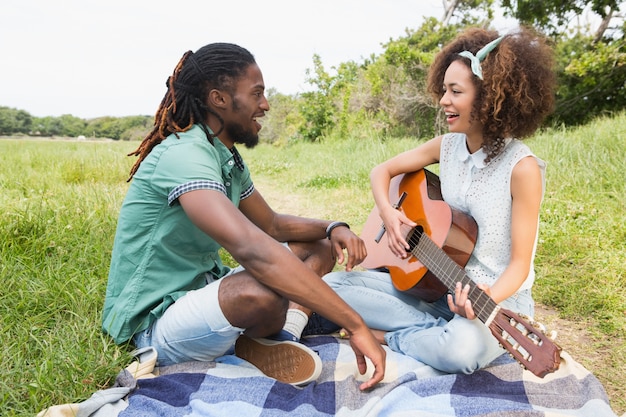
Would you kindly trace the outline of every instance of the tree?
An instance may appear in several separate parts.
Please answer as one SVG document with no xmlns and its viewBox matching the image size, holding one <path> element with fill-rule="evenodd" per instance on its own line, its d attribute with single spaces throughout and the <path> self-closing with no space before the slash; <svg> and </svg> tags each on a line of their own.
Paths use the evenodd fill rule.
<svg viewBox="0 0 626 417">
<path fill-rule="evenodd" d="M 33 129 L 31 134 L 35 136 L 61 136 L 63 128 L 61 120 L 58 118 L 50 116 L 40 118 L 36 118 L 33 124 Z"/>
<path fill-rule="evenodd" d="M 152 118 L 148 116 L 130 116 L 119 118 L 108 116 L 89 120 L 86 127 L 86 136 L 102 138 L 108 138 L 116 140 L 133 140 L 142 139 L 149 131 L 151 126 Z"/>
<path fill-rule="evenodd" d="M 372 86 L 369 112 L 385 116 L 379 118 L 386 121 L 385 132 L 394 135 L 409 135 L 421 137 L 431 136 L 440 130 L 436 120 L 438 108 L 426 90 L 427 73 L 435 54 L 456 35 L 462 26 L 458 24 L 443 25 L 440 21 L 432 17 L 425 20 L 419 28 L 414 30 L 407 30 L 406 36 L 392 41 L 385 45 L 385 51 L 367 70 L 367 77 Z"/>
<path fill-rule="evenodd" d="M 118 126 L 116 131 L 120 132 L 118 137 L 114 138 L 121 140 L 142 140 L 149 132 L 153 123 L 153 117 L 147 116 L 129 116 L 120 118 L 115 121 Z"/>
<path fill-rule="evenodd" d="M 557 49 L 560 60 L 559 67 L 559 88 L 557 94 L 557 105 L 553 120 L 568 125 L 583 124 L 595 117 L 620 111 L 626 108 L 626 45 L 623 38 L 609 41 L 594 43 L 591 35 L 578 34 L 560 42 Z"/>
<path fill-rule="evenodd" d="M 77 117 L 73 116 L 69 114 L 64 114 L 58 119 L 61 127 L 61 131 L 60 133 L 62 136 L 77 137 L 85 134 L 85 129 L 87 125 L 86 121 Z"/>
<path fill-rule="evenodd" d="M 445 27 L 449 25 L 454 16 L 459 16 L 458 23 L 464 26 L 471 25 L 475 25 L 481 22 L 485 24 L 493 20 L 493 0 L 442 0 L 444 7 L 444 14 L 441 20 L 441 25 Z"/>
<path fill-rule="evenodd" d="M 576 16 L 580 16 L 585 10 L 589 10 L 601 18 L 601 22 L 595 32 L 594 41 L 600 41 L 609 27 L 612 19 L 623 19 L 623 15 L 619 14 L 619 10 L 625 3 L 621 0 L 547 0 L 543 1 L 531 0 L 502 0 L 501 3 L 506 15 L 516 18 L 521 23 L 531 25 L 555 36 L 562 34 L 565 28 L 569 26 Z"/>
<path fill-rule="evenodd" d="M 31 133 L 32 125 L 32 117 L 30 114 L 23 110 L 1 106 L 0 109 L 0 135 L 25 134 Z"/>
<path fill-rule="evenodd" d="M 299 109 L 304 119 L 304 123 L 300 127 L 298 131 L 302 138 L 311 141 L 318 141 L 334 126 L 333 117 L 335 112 L 332 101 L 332 87 L 335 79 L 324 68 L 319 55 L 315 54 L 313 57 L 314 64 L 313 75 L 310 69 L 306 69 L 306 82 L 316 87 L 316 90 L 303 93 L 302 96 L 303 101 Z"/>
<path fill-rule="evenodd" d="M 277 92 L 275 88 L 270 88 L 267 92 L 267 98 L 270 104 L 270 111 L 260 121 L 263 127 L 259 134 L 260 142 L 275 144 L 284 144 L 289 140 L 296 137 L 297 127 L 302 125 L 304 121 L 300 113 L 293 110 L 299 107 L 300 98 L 296 96 L 285 95 Z"/>
<path fill-rule="evenodd" d="M 503 0 L 502 5 L 507 15 L 517 18 L 522 23 L 534 26 L 550 34 L 555 39 L 558 62 L 558 82 L 557 105 L 552 120 L 566 125 L 584 123 L 597 116 L 626 109 L 626 47 L 623 36 L 625 27 L 624 16 L 619 10 L 626 2 L 618 0 L 574 0 L 570 1 L 554 0 L 540 1 L 524 0 Z M 578 17 L 586 12 L 596 17 L 586 22 L 580 22 Z"/>
</svg>

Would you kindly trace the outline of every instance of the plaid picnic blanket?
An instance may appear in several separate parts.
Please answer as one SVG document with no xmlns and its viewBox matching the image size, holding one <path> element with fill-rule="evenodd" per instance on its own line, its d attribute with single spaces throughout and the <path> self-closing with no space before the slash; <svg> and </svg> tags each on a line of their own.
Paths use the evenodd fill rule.
<svg viewBox="0 0 626 417">
<path fill-rule="evenodd" d="M 317 336 L 304 339 L 304 343 L 319 353 L 323 363 L 323 371 L 318 381 L 302 388 L 281 383 L 265 376 L 252 365 L 233 355 L 226 355 L 211 363 L 196 362 L 160 368 L 158 377 L 137 380 L 136 385 L 124 401 L 125 408 L 119 413 L 119 417 L 144 416 L 211 416 L 215 417 L 252 416 L 320 416 L 369 417 L 395 416 L 573 416 L 616 417 L 609 404 L 604 388 L 594 376 L 567 353 L 563 351 L 560 369 L 542 379 L 523 369 L 505 353 L 488 367 L 471 375 L 442 373 L 409 357 L 387 350 L 387 371 L 384 381 L 368 392 L 361 392 L 357 386 L 371 374 L 363 376 L 358 373 L 354 355 L 347 341 L 331 336 Z"/>
</svg>

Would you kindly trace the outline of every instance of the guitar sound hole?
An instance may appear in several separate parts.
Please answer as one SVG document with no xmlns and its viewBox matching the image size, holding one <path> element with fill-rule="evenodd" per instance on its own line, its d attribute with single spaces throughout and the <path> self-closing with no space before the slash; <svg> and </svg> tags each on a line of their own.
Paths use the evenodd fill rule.
<svg viewBox="0 0 626 417">
<path fill-rule="evenodd" d="M 409 249 L 407 249 L 407 253 L 412 253 L 413 249 L 416 247 L 419 242 L 420 237 L 421 237 L 424 232 L 423 227 L 419 225 L 418 225 L 409 232 L 406 239 L 407 239 L 407 243 L 409 244 Z"/>
</svg>

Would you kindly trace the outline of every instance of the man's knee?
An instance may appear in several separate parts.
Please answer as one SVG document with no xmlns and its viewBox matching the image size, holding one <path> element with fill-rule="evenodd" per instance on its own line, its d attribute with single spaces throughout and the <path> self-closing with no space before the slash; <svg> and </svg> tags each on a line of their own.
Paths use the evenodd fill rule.
<svg viewBox="0 0 626 417">
<path fill-rule="evenodd" d="M 229 276 L 220 284 L 219 302 L 224 314 L 232 325 L 243 328 L 249 328 L 257 326 L 269 326 L 271 331 L 276 327 L 281 330 L 288 307 L 288 300 L 269 288 L 263 285 L 250 276 Z"/>
</svg>

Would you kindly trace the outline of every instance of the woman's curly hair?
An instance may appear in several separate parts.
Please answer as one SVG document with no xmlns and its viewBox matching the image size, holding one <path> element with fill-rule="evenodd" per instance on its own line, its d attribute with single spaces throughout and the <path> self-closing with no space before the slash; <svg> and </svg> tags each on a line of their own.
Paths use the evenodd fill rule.
<svg viewBox="0 0 626 417">
<path fill-rule="evenodd" d="M 501 152 L 507 138 L 523 139 L 533 134 L 553 110 L 555 100 L 556 78 L 554 53 L 546 38 L 531 29 L 523 27 L 516 32 L 506 35 L 495 49 L 488 54 L 481 64 L 483 75 L 483 80 L 474 75 L 473 80 L 477 93 L 472 112 L 472 120 L 483 124 L 483 148 L 487 155 L 486 163 Z M 475 54 L 488 43 L 499 37 L 499 32 L 476 28 L 472 28 L 465 31 L 440 51 L 435 58 L 428 75 L 427 89 L 437 102 L 442 98 L 445 72 L 453 61 L 461 61 L 470 69 L 470 61 L 458 54 L 466 50 Z"/>
<path fill-rule="evenodd" d="M 205 125 L 209 112 L 224 124 L 219 115 L 206 105 L 205 101 L 209 90 L 218 89 L 233 93 L 235 88 L 235 81 L 242 76 L 250 65 L 255 64 L 255 59 L 249 51 L 237 45 L 228 43 L 215 43 L 204 46 L 195 52 L 189 51 L 184 54 L 175 68 L 173 73 L 166 81 L 167 90 L 156 113 L 153 128 L 136 150 L 128 156 L 140 156 L 130 171 L 129 181 L 136 172 L 144 158 L 150 153 L 152 149 L 170 135 L 189 130 L 195 124 L 199 124 L 204 130 L 210 142 L 221 130 L 211 135 Z"/>
</svg>

